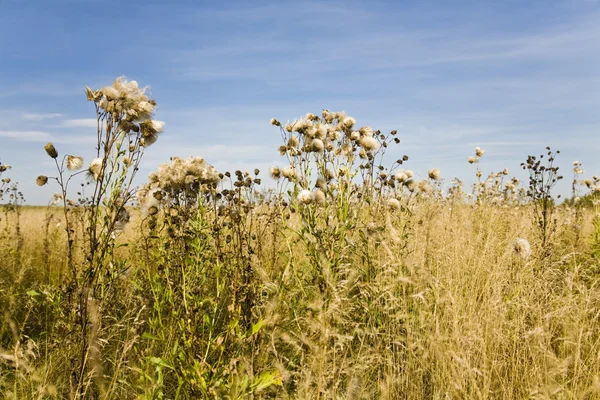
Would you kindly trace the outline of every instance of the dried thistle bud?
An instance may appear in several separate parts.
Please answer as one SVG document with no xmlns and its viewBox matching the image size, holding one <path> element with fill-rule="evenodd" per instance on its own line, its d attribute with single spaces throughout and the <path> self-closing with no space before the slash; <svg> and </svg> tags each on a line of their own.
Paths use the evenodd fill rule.
<svg viewBox="0 0 600 400">
<path fill-rule="evenodd" d="M 44 147 L 44 148 L 46 152 L 51 158 L 56 159 L 58 156 L 58 154 L 54 146 L 51 142 L 48 142 Z"/>
<path fill-rule="evenodd" d="M 395 198 L 388 198 L 386 202 L 388 207 L 391 209 L 395 210 L 399 210 L 401 207 L 400 201 Z"/>
<path fill-rule="evenodd" d="M 277 119 L 273 118 L 272 118 L 270 122 L 272 124 L 270 125 L 281 126 L 281 124 Z"/>
<path fill-rule="evenodd" d="M 275 166 L 273 167 L 271 167 L 270 172 L 271 177 L 274 179 L 279 179 L 281 175 L 281 171 L 279 167 Z"/>
<path fill-rule="evenodd" d="M 439 180 L 441 175 L 439 168 L 434 168 L 430 170 L 429 169 L 428 176 L 433 180 Z"/>
<path fill-rule="evenodd" d="M 43 175 L 41 175 L 36 178 L 36 184 L 39 186 L 44 186 L 48 181 L 48 177 Z"/>
</svg>

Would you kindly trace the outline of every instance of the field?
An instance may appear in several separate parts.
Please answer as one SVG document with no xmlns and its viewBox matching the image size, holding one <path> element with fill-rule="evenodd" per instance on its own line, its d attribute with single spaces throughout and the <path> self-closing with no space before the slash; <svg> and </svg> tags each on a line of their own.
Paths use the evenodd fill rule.
<svg viewBox="0 0 600 400">
<path fill-rule="evenodd" d="M 388 164 L 383 154 L 398 143 L 395 131 L 385 134 L 359 125 L 348 115 L 324 111 L 322 116 L 309 115 L 288 125 L 270 121 L 281 132 L 283 165 L 269 172 L 278 183 L 276 189 L 261 189 L 261 171 L 217 172 L 201 158 L 173 159 L 160 167 L 138 191 L 130 182 L 147 146 L 157 140 L 161 126 L 149 117 L 153 108 L 133 84 L 118 79 L 112 86 L 87 93 L 98 112 L 98 158 L 84 168 L 93 191 L 88 197 L 68 199 L 67 178 L 81 169 L 84 162 L 74 155 L 63 156 L 50 142 L 44 150 L 57 162 L 57 177 L 39 176 L 38 184 L 54 184 L 60 193 L 49 207 L 24 207 L 8 181 L 2 187 L 5 205 L 0 211 L 0 391 L 6 399 L 83 398 L 118 399 L 232 398 L 365 399 L 600 399 L 600 226 L 597 178 L 583 181 L 580 163 L 573 165 L 573 198 L 558 204 L 551 191 L 560 178 L 552 149 L 523 162 L 531 181 L 522 183 L 502 171 L 484 176 L 485 150 L 477 148 L 470 160 L 477 182 L 471 191 L 460 180 L 444 181 L 435 167 L 419 182 L 404 166 L 407 156 Z"/>
</svg>

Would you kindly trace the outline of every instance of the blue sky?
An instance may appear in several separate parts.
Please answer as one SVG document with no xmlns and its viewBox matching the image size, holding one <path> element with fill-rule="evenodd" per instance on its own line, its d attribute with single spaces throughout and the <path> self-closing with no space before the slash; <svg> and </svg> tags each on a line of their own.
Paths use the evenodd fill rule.
<svg viewBox="0 0 600 400">
<path fill-rule="evenodd" d="M 539 154 L 547 144 L 562 151 L 558 161 L 566 178 L 559 190 L 567 195 L 573 159 L 583 162 L 586 177 L 600 173 L 600 2 L 591 0 L 535 1 L 342 1 L 338 2 L 182 1 L 22 1 L 0 0 L 0 160 L 14 167 L 7 176 L 18 182 L 29 204 L 45 204 L 57 188 L 51 185 L 39 189 L 34 182 L 38 174 L 54 175 L 52 160 L 45 155 L 42 145 L 51 140 L 61 154 L 78 154 L 90 159 L 94 147 L 93 106 L 86 102 L 83 87 L 100 88 L 122 75 L 150 87 L 159 107 L 155 118 L 166 121 L 165 131 L 157 143 L 148 149 L 138 183 L 171 156 L 201 156 L 220 170 L 267 168 L 283 162 L 276 151 L 281 135 L 268 122 L 273 116 L 284 122 L 325 108 L 355 116 L 357 123 L 385 131 L 397 129 L 402 142 L 395 155 L 407 154 L 410 158 L 407 167 L 424 177 L 428 168 L 439 167 L 447 182 L 457 176 L 470 183 L 474 174 L 466 159 L 477 145 L 487 150 L 481 164 L 485 173 L 509 168 L 510 173 L 525 178 L 518 165 L 530 154 Z"/>
</svg>

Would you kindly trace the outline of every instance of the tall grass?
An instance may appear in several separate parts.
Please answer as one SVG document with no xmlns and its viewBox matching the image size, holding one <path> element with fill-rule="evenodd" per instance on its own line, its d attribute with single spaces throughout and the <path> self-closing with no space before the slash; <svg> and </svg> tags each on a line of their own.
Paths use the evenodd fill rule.
<svg viewBox="0 0 600 400">
<path fill-rule="evenodd" d="M 0 391 L 5 398 L 100 398 L 104 399 L 245 398 L 357 399 L 470 398 L 591 398 L 600 397 L 600 283 L 597 179 L 583 184 L 589 192 L 584 199 L 559 206 L 552 200 L 552 184 L 535 193 L 504 171 L 482 178 L 484 150 L 467 160 L 474 165 L 477 182 L 470 196 L 464 192 L 460 178 L 445 192 L 440 168 L 432 168 L 420 182 L 405 166 L 407 155 L 388 164 L 384 152 L 400 143 L 395 131 L 386 134 L 358 125 L 350 116 L 325 110 L 321 116 L 309 115 L 286 125 L 271 121 L 281 132 L 283 165 L 269 171 L 277 183 L 276 189 L 261 189 L 260 171 L 218 172 L 199 157 L 172 160 L 157 169 L 133 199 L 131 180 L 147 146 L 156 141 L 160 126 L 151 121 L 154 106 L 136 85 L 119 78 L 111 87 L 86 91 L 98 115 L 98 160 L 91 162 L 87 179 L 77 173 L 80 162 L 61 164 L 58 149 L 46 152 L 57 161 L 57 177 L 40 180 L 58 185 L 60 193 L 48 207 L 24 207 L 16 196 L 1 210 L 0 277 Z M 91 198 L 68 199 L 68 181 L 84 178 L 96 188 Z"/>
</svg>

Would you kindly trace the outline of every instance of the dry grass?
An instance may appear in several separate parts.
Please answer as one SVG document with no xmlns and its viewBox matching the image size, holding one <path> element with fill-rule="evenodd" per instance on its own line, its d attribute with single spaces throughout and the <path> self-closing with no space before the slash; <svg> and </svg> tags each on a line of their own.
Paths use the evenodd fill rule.
<svg viewBox="0 0 600 400">
<path fill-rule="evenodd" d="M 590 257 L 587 241 L 574 242 L 573 226 L 569 222 L 572 211 L 561 209 L 559 219 L 561 223 L 550 258 L 522 258 L 514 254 L 513 242 L 516 237 L 528 237 L 536 248 L 527 207 L 473 206 L 436 201 L 424 201 L 415 206 L 409 221 L 404 213 L 385 211 L 374 222 L 379 229 L 362 245 L 353 244 L 356 253 L 350 255 L 351 264 L 341 265 L 335 280 L 328 271 L 330 289 L 321 293 L 309 278 L 313 264 L 292 233 L 264 236 L 260 258 L 252 258 L 259 277 L 255 283 L 262 291 L 253 316 L 264 325 L 254 339 L 240 339 L 253 350 L 236 353 L 233 375 L 275 369 L 283 382 L 254 394 L 258 397 L 327 398 L 594 398 L 600 395 L 600 292 L 598 288 L 598 261 Z M 3 356 L 6 362 L 0 383 L 6 396 L 43 398 L 49 393 L 69 397 L 69 380 L 65 373 L 70 342 L 57 340 L 44 348 L 45 335 L 37 316 L 43 302 L 25 293 L 29 290 L 51 294 L 50 286 L 60 287 L 60 267 L 66 259 L 59 214 L 55 215 L 48 233 L 41 229 L 49 212 L 44 208 L 25 207 L 21 217 L 23 244 L 20 265 L 2 264 L 2 302 L 6 311 L 4 320 L 11 323 L 20 335 L 3 328 Z M 168 377 L 167 347 L 174 345 L 182 331 L 161 324 L 144 337 L 144 330 L 108 328 L 98 332 L 98 341 L 113 341 L 97 355 L 99 365 L 121 363 L 127 367 L 104 372 L 102 391 L 98 378 L 90 378 L 90 384 L 107 398 L 129 398 L 139 396 L 151 386 L 164 396 L 195 397 L 199 394 L 188 385 L 178 394 L 170 391 L 178 384 L 170 378 L 139 380 L 145 356 L 160 364 L 154 357 L 164 359 Z M 145 295 L 151 271 L 139 258 L 144 250 L 138 220 L 131 223 L 118 241 L 130 244 L 120 254 L 132 271 L 123 279 L 121 296 L 113 306 L 135 305 L 139 315 L 124 309 L 117 314 L 105 316 L 111 324 L 149 325 L 143 310 L 154 297 Z M 239 379 L 230 380 L 227 395 L 245 392 Z M 583 238 L 590 236 L 592 212 L 586 211 Z M 53 238 L 49 257 L 42 252 L 47 233 Z M 196 311 L 200 318 L 188 318 L 188 323 L 203 325 L 203 311 Z M 147 337 L 157 338 L 161 329 L 166 343 L 155 345 Z M 2 255 L 4 260 L 12 256 L 5 244 Z M 116 330 L 119 337 L 100 337 Z M 178 323 L 172 316 L 163 324 Z M 297 217 L 293 216 L 289 226 L 296 226 Z M 42 279 L 50 269 L 50 282 Z M 22 359 L 20 366 L 15 365 L 14 357 Z M 361 240 L 358 233 L 348 239 Z M 410 234 L 403 238 L 403 226 Z M 30 354 L 23 349 L 31 345 Z"/>
</svg>

